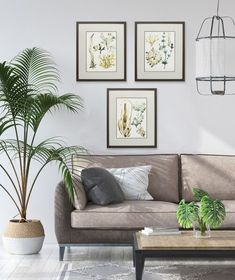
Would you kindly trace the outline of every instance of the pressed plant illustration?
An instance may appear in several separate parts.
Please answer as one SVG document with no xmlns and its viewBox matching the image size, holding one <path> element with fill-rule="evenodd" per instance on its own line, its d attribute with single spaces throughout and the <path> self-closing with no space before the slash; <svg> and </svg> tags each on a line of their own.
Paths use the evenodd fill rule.
<svg viewBox="0 0 235 280">
<path fill-rule="evenodd" d="M 87 32 L 87 49 L 88 47 L 87 56 L 87 71 L 116 71 L 116 32 Z"/>
<path fill-rule="evenodd" d="M 106 55 L 102 55 L 100 58 L 100 66 L 106 69 L 108 69 L 112 67 L 113 66 L 115 66 L 115 58 L 114 54 L 104 54 Z"/>
<path fill-rule="evenodd" d="M 130 98 L 128 99 L 118 99 L 117 102 L 117 121 L 118 137 L 121 138 L 146 138 L 146 99 L 142 98 Z"/>
<path fill-rule="evenodd" d="M 145 70 L 148 71 L 173 71 L 174 69 L 174 36 L 174 32 L 145 32 Z"/>
<path fill-rule="evenodd" d="M 118 127 L 120 135 L 124 137 L 124 138 L 129 137 L 130 137 L 131 133 L 131 124 L 132 110 L 132 106 L 130 102 L 126 101 L 121 104 L 121 105 L 121 106 L 119 114 L 118 125 Z"/>
</svg>

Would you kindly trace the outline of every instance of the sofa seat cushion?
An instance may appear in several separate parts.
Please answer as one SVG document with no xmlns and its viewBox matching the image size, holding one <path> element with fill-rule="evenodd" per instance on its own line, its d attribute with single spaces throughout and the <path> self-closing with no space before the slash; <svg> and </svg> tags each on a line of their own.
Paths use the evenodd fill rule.
<svg viewBox="0 0 235 280">
<path fill-rule="evenodd" d="M 225 206 L 226 212 L 226 216 L 224 221 L 222 225 L 222 228 L 226 228 L 230 229 L 231 228 L 235 229 L 235 200 L 222 200 L 222 201 Z"/>
<path fill-rule="evenodd" d="M 71 214 L 71 226 L 74 228 L 92 228 L 105 229 L 138 229 L 143 228 L 146 226 L 171 227 L 179 227 L 176 218 L 176 214 L 177 204 L 169 202 L 159 201 L 125 201 L 120 204 L 116 204 L 105 206 L 94 205 L 89 203 L 84 210 L 74 210 Z"/>
</svg>

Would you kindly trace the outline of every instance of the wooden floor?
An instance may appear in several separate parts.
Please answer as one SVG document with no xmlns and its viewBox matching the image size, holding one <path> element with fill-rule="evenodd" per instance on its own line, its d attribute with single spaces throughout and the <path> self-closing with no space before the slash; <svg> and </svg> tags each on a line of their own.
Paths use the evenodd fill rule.
<svg viewBox="0 0 235 280">
<path fill-rule="evenodd" d="M 107 262 L 112 262 L 126 265 L 128 263 L 132 266 L 132 247 L 74 247 L 69 250 L 66 250 L 64 260 L 63 262 L 59 262 L 58 257 L 58 245 L 44 245 L 42 251 L 36 255 L 20 256 L 7 254 L 0 245 L 0 280 L 56 280 L 64 263 L 69 262 L 69 263 L 78 261 L 80 265 L 88 266 L 98 262 L 102 263 Z M 160 260 L 162 261 L 157 260 L 157 265 L 175 264 L 179 263 L 188 264 L 195 264 L 195 260 L 186 259 L 188 260 Z M 229 264 L 233 266 L 235 265 L 235 260 L 231 261 L 218 261 L 212 260 L 213 264 Z M 149 264 L 147 261 L 146 266 L 153 266 L 153 263 Z M 212 261 L 203 261 L 203 263 L 209 263 Z"/>
<path fill-rule="evenodd" d="M 84 263 L 84 265 L 88 265 L 95 261 L 99 260 L 101 262 L 110 262 L 112 261 L 117 262 L 121 262 L 132 261 L 132 249 L 129 247 L 74 247 L 69 250 L 66 250 L 65 255 L 64 262 L 58 262 L 58 247 L 55 245 L 44 245 L 42 250 L 39 254 L 35 255 L 22 256 L 12 255 L 7 254 L 1 246 L 0 249 L 0 280 L 6 280 L 4 279 L 15 280 L 31 280 L 35 279 L 39 280 L 56 280 L 57 277 L 63 263 L 67 261 L 78 261 Z"/>
</svg>

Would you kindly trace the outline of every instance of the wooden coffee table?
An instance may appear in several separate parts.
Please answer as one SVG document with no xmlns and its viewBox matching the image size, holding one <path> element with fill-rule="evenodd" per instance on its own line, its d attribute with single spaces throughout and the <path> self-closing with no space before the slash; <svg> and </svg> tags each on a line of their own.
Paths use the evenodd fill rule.
<svg viewBox="0 0 235 280">
<path fill-rule="evenodd" d="M 185 231 L 178 235 L 156 236 L 146 236 L 141 234 L 140 232 L 134 233 L 133 256 L 133 260 L 136 272 L 136 280 L 141 280 L 144 268 L 145 258 L 178 257 L 196 257 L 219 258 L 219 257 L 226 258 L 235 258 L 235 231 L 229 230 L 227 231 L 212 231 L 210 238 L 203 239 L 199 239 L 194 237 L 192 231 Z"/>
</svg>

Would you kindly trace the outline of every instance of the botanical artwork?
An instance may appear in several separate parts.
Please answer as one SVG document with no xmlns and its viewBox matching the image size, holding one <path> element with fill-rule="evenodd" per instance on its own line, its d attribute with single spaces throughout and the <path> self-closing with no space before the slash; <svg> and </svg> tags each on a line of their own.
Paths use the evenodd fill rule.
<svg viewBox="0 0 235 280">
<path fill-rule="evenodd" d="M 140 138 L 142 139 L 147 137 L 147 131 L 146 133 L 147 124 L 146 115 L 147 99 L 145 98 L 117 98 L 117 138 Z"/>
<path fill-rule="evenodd" d="M 127 148 L 156 147 L 156 99 L 157 89 L 147 88 L 111 88 L 107 90 L 107 148 Z"/>
<path fill-rule="evenodd" d="M 86 68 L 87 66 L 87 72 L 96 72 L 105 71 L 112 72 L 117 70 L 117 65 L 116 61 L 117 57 L 117 46 L 116 48 L 117 42 L 117 37 L 116 32 L 92 32 L 88 31 L 90 32 L 86 32 L 87 48 L 87 62 Z"/>
<path fill-rule="evenodd" d="M 147 72 L 162 71 L 174 71 L 175 67 L 175 32 L 166 31 L 162 32 L 155 32 L 151 31 L 151 32 L 147 31 L 149 32 L 145 32 L 145 71 Z"/>
</svg>

